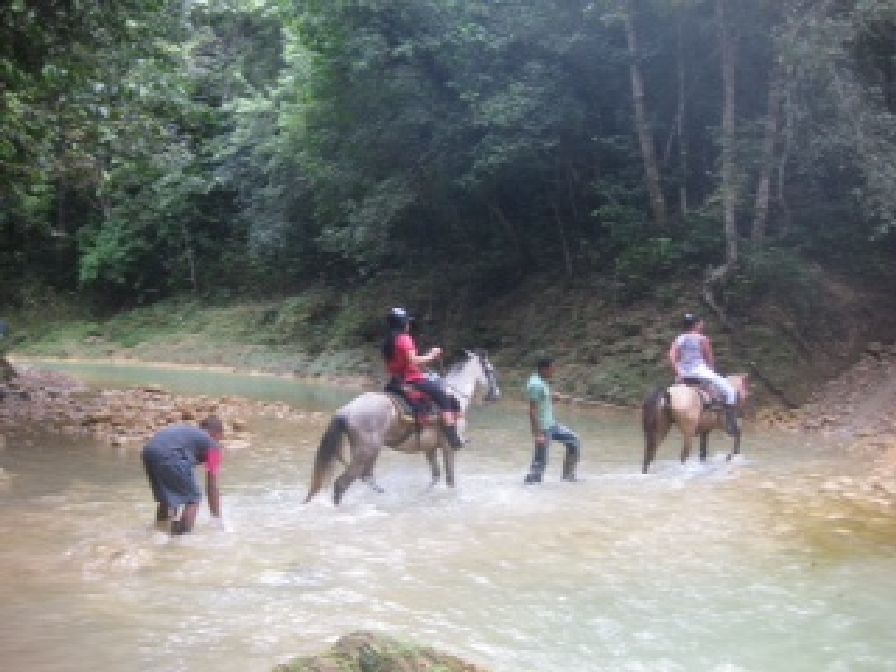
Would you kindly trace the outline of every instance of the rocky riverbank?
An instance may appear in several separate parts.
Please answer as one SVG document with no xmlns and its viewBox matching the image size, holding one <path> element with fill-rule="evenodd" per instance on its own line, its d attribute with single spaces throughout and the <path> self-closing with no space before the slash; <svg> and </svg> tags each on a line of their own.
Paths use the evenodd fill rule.
<svg viewBox="0 0 896 672">
<path fill-rule="evenodd" d="M 271 417 L 300 421 L 320 414 L 293 408 L 285 403 L 262 402 L 233 396 L 218 397 L 174 395 L 158 387 L 149 385 L 124 389 L 94 389 L 67 375 L 20 364 L 15 366 L 16 375 L 0 386 L 0 430 L 24 426 L 40 427 L 65 434 L 90 436 L 115 446 L 140 448 L 159 429 L 175 423 L 196 423 L 209 414 L 217 414 L 224 421 L 226 437 L 222 443 L 232 448 L 249 445 L 252 439 L 247 419 L 254 416 Z"/>
</svg>

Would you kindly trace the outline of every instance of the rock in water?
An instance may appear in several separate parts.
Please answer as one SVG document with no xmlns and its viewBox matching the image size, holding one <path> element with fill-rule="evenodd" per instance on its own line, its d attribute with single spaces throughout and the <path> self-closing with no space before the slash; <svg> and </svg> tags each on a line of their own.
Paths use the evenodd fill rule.
<svg viewBox="0 0 896 672">
<path fill-rule="evenodd" d="M 274 672 L 432 672 L 436 670 L 443 672 L 488 672 L 483 668 L 463 661 L 453 656 L 440 653 L 430 648 L 410 646 L 389 637 L 360 631 L 341 637 L 330 649 L 316 656 L 298 658 L 274 668 Z"/>
</svg>

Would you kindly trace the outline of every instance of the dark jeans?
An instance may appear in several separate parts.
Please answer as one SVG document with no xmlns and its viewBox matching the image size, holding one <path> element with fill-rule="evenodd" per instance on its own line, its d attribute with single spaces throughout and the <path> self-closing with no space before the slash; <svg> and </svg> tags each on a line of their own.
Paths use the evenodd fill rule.
<svg viewBox="0 0 896 672">
<path fill-rule="evenodd" d="M 455 399 L 448 394 L 441 379 L 437 378 L 428 378 L 424 380 L 411 382 L 408 384 L 423 392 L 434 401 L 441 411 L 451 411 L 458 410 L 458 405 Z"/>
<path fill-rule="evenodd" d="M 580 456 L 581 448 L 581 442 L 577 434 L 567 427 L 556 423 L 545 431 L 546 437 L 546 443 L 542 448 L 536 445 L 531 466 L 531 472 L 539 474 L 543 473 L 546 466 L 548 453 L 547 449 L 552 441 L 557 441 L 563 443 L 566 447 L 566 454 L 567 460 L 577 462 Z"/>
</svg>

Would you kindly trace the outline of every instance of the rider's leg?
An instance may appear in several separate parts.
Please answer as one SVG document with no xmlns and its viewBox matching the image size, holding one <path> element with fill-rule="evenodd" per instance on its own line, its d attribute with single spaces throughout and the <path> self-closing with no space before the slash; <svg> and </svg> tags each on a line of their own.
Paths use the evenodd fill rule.
<svg viewBox="0 0 896 672">
<path fill-rule="evenodd" d="M 190 532 L 194 525 L 199 506 L 198 502 L 186 504 L 179 520 L 172 521 L 171 532 L 172 535 L 182 535 Z"/>
<path fill-rule="evenodd" d="M 729 435 L 734 437 L 739 436 L 740 432 L 737 415 L 737 411 L 738 395 L 736 390 L 726 378 L 706 367 L 701 367 L 700 373 L 699 377 L 710 381 L 721 390 L 724 396 L 725 411 L 726 431 Z"/>
<path fill-rule="evenodd" d="M 442 413 L 442 429 L 447 439 L 449 444 L 453 449 L 458 450 L 463 446 L 463 442 L 457 431 L 455 413 L 452 411 L 446 411 Z"/>
<path fill-rule="evenodd" d="M 566 452 L 563 463 L 562 478 L 567 481 L 576 481 L 576 467 L 580 458 L 581 450 L 581 443 L 577 434 L 567 427 L 562 425 L 557 425 L 550 429 L 550 439 L 562 442 L 566 447 Z"/>
<path fill-rule="evenodd" d="M 546 468 L 547 456 L 547 447 L 550 440 L 548 435 L 544 444 L 536 443 L 534 448 L 533 457 L 529 472 L 525 478 L 524 482 L 528 484 L 541 482 L 543 478 L 543 474 Z"/>
<path fill-rule="evenodd" d="M 455 403 L 445 390 L 439 378 L 433 378 L 413 383 L 413 386 L 430 396 L 440 409 L 442 419 L 441 428 L 448 441 L 449 445 L 456 450 L 462 447 L 463 443 L 457 432 L 455 412 Z"/>
</svg>

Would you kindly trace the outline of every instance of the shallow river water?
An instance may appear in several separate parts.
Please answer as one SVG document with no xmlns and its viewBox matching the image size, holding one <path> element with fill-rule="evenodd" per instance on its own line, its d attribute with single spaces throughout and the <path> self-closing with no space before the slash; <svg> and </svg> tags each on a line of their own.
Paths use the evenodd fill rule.
<svg viewBox="0 0 896 672">
<path fill-rule="evenodd" d="M 523 486 L 530 450 L 525 407 L 518 401 L 474 409 L 468 422 L 472 444 L 458 454 L 458 488 L 428 488 L 428 470 L 421 456 L 384 452 L 376 468 L 384 495 L 355 483 L 338 509 L 331 504 L 330 491 L 303 506 L 316 444 L 329 414 L 349 392 L 273 379 L 222 374 L 83 366 L 66 368 L 101 384 L 155 382 L 176 392 L 236 394 L 287 401 L 322 413 L 305 423 L 250 419 L 253 445 L 228 453 L 223 474 L 224 522 L 216 526 L 203 509 L 194 535 L 173 540 L 151 529 L 154 506 L 136 451 L 34 432 L 7 435 L 0 450 L 0 661 L 4 670 L 261 672 L 293 656 L 316 653 L 344 633 L 365 628 L 439 648 L 497 671 L 819 671 L 896 670 L 896 519 L 890 514 L 827 494 L 826 484 L 858 469 L 838 448 L 805 436 L 746 432 L 744 458 L 725 463 L 719 436 L 706 465 L 677 463 L 678 436 L 666 441 L 650 475 L 640 475 L 641 441 L 635 414 L 559 407 L 559 418 L 579 431 L 585 441 L 580 483 L 560 483 L 561 446 L 555 444 L 544 485 Z"/>
</svg>

